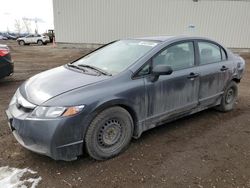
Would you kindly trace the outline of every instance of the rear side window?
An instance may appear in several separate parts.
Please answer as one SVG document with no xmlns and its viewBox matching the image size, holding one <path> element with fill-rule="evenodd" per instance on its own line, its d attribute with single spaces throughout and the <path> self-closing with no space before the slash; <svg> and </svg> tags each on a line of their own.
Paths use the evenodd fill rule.
<svg viewBox="0 0 250 188">
<path fill-rule="evenodd" d="M 220 47 L 212 43 L 206 42 L 198 42 L 199 51 L 200 59 L 200 63 L 201 65 L 206 64 L 218 62 L 222 60 L 221 49 Z"/>
<path fill-rule="evenodd" d="M 185 43 L 181 43 L 174 45 L 173 45 L 167 48 L 161 52 L 156 56 L 152 59 L 153 67 L 157 65 L 165 64 L 166 65 L 171 66 L 173 70 L 178 70 L 187 68 L 195 66 L 194 65 L 194 47 L 193 42 L 183 42 Z"/>
</svg>

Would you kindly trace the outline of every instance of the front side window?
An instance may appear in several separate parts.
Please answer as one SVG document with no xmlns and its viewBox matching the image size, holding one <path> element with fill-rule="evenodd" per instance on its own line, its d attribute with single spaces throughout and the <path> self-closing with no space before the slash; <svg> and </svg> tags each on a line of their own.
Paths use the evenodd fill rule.
<svg viewBox="0 0 250 188">
<path fill-rule="evenodd" d="M 161 52 L 156 56 L 152 59 L 153 66 L 164 64 L 172 67 L 173 70 L 178 70 L 187 68 L 195 66 L 194 65 L 194 46 L 193 42 L 183 42 L 185 43 L 181 43 L 174 45 L 173 45 L 167 48 Z"/>
<path fill-rule="evenodd" d="M 132 40 L 120 40 L 98 50 L 74 62 L 74 65 L 80 66 L 83 65 L 88 65 L 96 67 L 105 71 L 113 75 L 121 72 L 127 68 L 152 49 L 159 43 L 154 41 Z"/>
<path fill-rule="evenodd" d="M 199 51 L 200 59 L 200 63 L 201 65 L 206 64 L 213 63 L 221 61 L 221 48 L 218 46 L 212 43 L 206 42 L 198 42 Z"/>
</svg>

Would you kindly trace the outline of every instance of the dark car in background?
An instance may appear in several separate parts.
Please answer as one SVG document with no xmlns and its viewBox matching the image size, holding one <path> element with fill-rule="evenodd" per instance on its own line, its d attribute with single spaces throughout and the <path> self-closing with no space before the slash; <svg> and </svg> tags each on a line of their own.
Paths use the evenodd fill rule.
<svg viewBox="0 0 250 188">
<path fill-rule="evenodd" d="M 10 51 L 7 45 L 1 45 L 0 43 L 0 79 L 10 75 L 13 73 L 14 69 L 14 65 L 11 58 Z"/>
<path fill-rule="evenodd" d="M 14 35 L 12 35 L 8 33 L 7 32 L 4 36 L 10 40 L 16 40 L 18 37 Z"/>
<path fill-rule="evenodd" d="M 12 99 L 6 112 L 9 120 L 9 125 L 15 137 L 21 145 L 28 149 L 41 154 L 49 156 L 56 160 L 74 160 L 85 151 L 93 158 L 99 160 L 107 159 L 117 155 L 126 149 L 132 137 L 137 138 L 145 131 L 165 123 L 200 111 L 208 108 L 215 107 L 219 110 L 225 112 L 233 109 L 238 93 L 237 85 L 241 80 L 245 66 L 244 60 L 213 40 L 196 37 L 150 37 L 143 38 L 119 40 L 111 43 L 71 63 L 44 72 L 30 78 L 19 87 Z"/>
<path fill-rule="evenodd" d="M 12 33 L 4 32 L 0 32 L 0 40 L 2 36 L 3 37 L 4 37 L 5 40 L 16 40 L 17 38 L 16 34 Z"/>
</svg>

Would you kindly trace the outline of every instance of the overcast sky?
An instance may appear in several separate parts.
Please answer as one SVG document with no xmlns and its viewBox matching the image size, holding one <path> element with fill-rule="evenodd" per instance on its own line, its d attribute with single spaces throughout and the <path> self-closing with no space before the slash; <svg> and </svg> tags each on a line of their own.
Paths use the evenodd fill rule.
<svg viewBox="0 0 250 188">
<path fill-rule="evenodd" d="M 15 26 L 14 28 L 15 20 L 20 20 L 22 23 L 22 18 L 26 17 L 25 18 L 41 20 L 37 22 L 38 28 L 38 33 L 42 33 L 49 29 L 53 29 L 54 28 L 53 23 L 53 9 L 52 0 L 0 0 L 0 31 L 6 31 L 8 27 L 9 31 L 15 31 Z M 33 33 L 36 27 L 35 25 L 35 21 L 28 21 L 30 22 L 30 26 Z M 25 32 L 25 29 L 23 29 L 23 32 Z"/>
</svg>

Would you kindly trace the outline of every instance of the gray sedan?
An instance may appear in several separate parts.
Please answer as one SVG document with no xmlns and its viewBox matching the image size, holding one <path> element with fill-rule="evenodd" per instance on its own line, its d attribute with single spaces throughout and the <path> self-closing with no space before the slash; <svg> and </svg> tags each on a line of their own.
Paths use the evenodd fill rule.
<svg viewBox="0 0 250 188">
<path fill-rule="evenodd" d="M 21 145 L 30 150 L 50 157 L 56 160 L 74 160 L 86 151 L 93 159 L 102 160 L 114 157 L 126 149 L 132 137 L 137 138 L 145 131 L 176 119 L 213 107 L 224 112 L 233 110 L 238 92 L 237 86 L 243 75 L 245 64 L 244 60 L 216 42 L 205 38 L 191 37 L 147 37 L 149 38 L 125 39 L 112 42 L 73 62 L 38 74 L 29 79 L 20 86 L 13 97 L 6 112 L 9 121 L 9 125 L 16 139 Z"/>
</svg>

